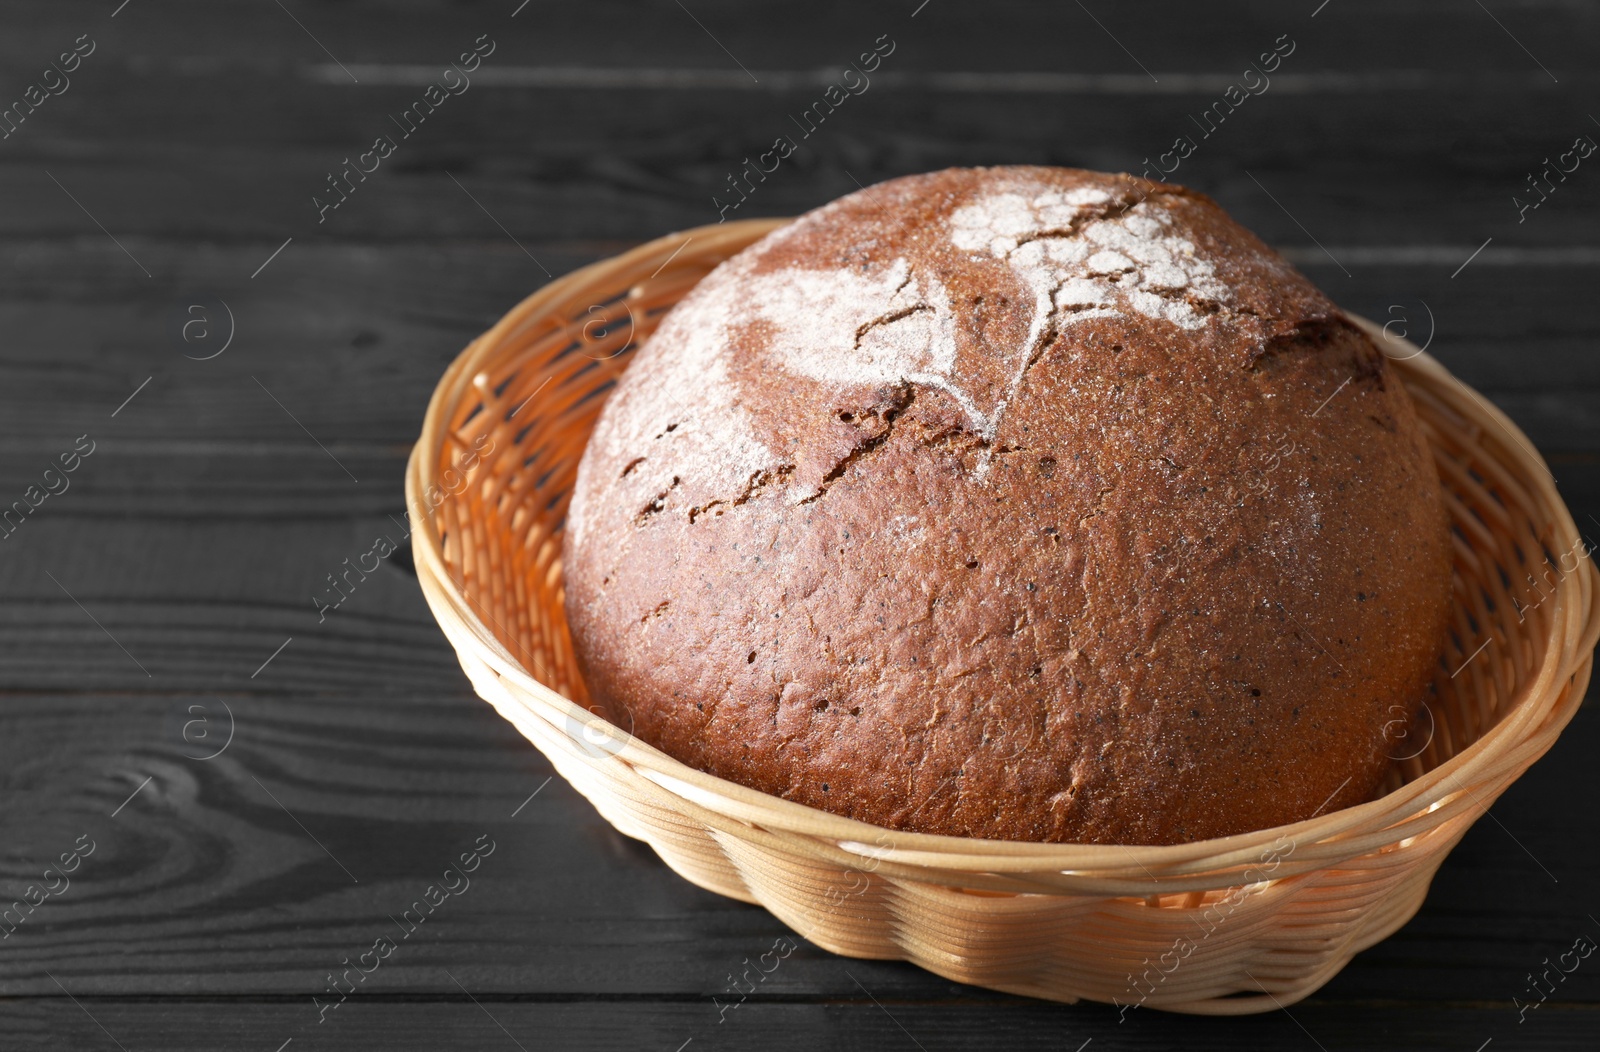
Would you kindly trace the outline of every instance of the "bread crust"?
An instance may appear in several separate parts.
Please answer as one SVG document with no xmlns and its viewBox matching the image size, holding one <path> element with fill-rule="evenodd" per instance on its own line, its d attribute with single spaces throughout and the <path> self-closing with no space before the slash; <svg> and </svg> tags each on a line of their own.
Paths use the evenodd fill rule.
<svg viewBox="0 0 1600 1052">
<path fill-rule="evenodd" d="M 567 618 L 589 691 L 623 727 L 689 765 L 765 792 L 894 829 L 1026 841 L 1162 844 L 1217 837 L 1294 821 L 1368 799 L 1389 766 L 1398 726 L 1430 690 L 1451 610 L 1450 542 L 1438 478 L 1411 403 L 1382 353 L 1319 290 L 1202 194 L 1129 176 L 1040 167 L 954 169 L 885 182 L 811 212 L 724 263 L 672 310 L 608 399 L 580 467 L 563 540 Z"/>
</svg>

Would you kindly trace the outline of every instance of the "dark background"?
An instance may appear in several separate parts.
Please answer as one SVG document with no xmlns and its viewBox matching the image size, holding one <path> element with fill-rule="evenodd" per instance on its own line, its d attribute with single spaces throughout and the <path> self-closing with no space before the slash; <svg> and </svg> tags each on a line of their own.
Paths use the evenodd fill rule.
<svg viewBox="0 0 1600 1052">
<path fill-rule="evenodd" d="M 1583 530 L 1600 537 L 1599 156 L 1583 161 L 1536 211 L 1526 178 L 1586 134 L 1600 142 L 1600 11 L 1565 2 L 1199 4 L 797 3 L 420 3 L 105 0 L 0 4 L 0 98 L 9 106 L 84 34 L 95 44 L 69 82 L 0 144 L 0 503 L 9 506 L 84 434 L 96 449 L 0 549 L 0 898 L 10 902 L 76 843 L 95 845 L 64 887 L 0 942 L 0 1047 L 112 1049 L 732 1049 L 1119 1049 L 1594 1048 L 1600 1028 L 1600 956 L 1586 960 L 1538 1007 L 1528 979 L 1583 936 L 1600 942 L 1600 865 L 1592 772 L 1600 729 L 1592 698 L 1551 753 L 1513 787 L 1449 858 L 1416 919 L 1288 1013 L 1232 1021 L 1037 1003 L 961 987 L 903 964 L 843 960 L 804 943 L 736 1010 L 728 983 L 787 931 L 764 911 L 700 892 L 608 826 L 469 687 L 400 554 L 319 624 L 312 597 L 403 513 L 402 469 L 436 379 L 461 346 L 552 275 L 677 229 L 714 222 L 728 172 L 772 144 L 848 62 L 886 33 L 896 46 L 881 68 L 730 217 L 795 214 L 882 178 L 954 165 L 1027 162 L 1141 171 L 1284 33 L 1296 50 L 1170 177 L 1209 192 L 1350 309 L 1399 327 L 1513 416 L 1545 454 Z M 322 1023 L 312 998 L 484 833 L 496 845 L 471 880 Z M 474 78 L 319 224 L 326 175 L 360 152 L 484 33 L 496 47 Z M 208 320 L 180 336 L 190 303 Z"/>
</svg>

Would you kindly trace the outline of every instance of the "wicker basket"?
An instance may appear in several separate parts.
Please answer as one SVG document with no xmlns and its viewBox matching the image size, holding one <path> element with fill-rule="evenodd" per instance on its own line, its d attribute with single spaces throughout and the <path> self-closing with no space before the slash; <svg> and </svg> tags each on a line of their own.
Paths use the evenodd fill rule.
<svg viewBox="0 0 1600 1052">
<path fill-rule="evenodd" d="M 1397 743 L 1395 772 L 1376 800 L 1295 824 L 1216 840 L 1160 847 L 1018 843 L 903 833 L 857 822 L 748 789 L 686 767 L 589 711 L 564 619 L 559 535 L 580 455 L 608 390 L 660 317 L 715 265 L 782 223 L 767 221 L 732 222 L 670 236 L 560 278 L 528 298 L 457 357 L 434 393 L 406 475 L 416 566 L 427 599 L 475 687 L 621 832 L 648 842 L 674 870 L 703 888 L 765 907 L 804 937 L 843 956 L 908 960 L 952 980 L 1058 1001 L 1086 999 L 1198 1013 L 1242 1015 L 1292 1003 L 1323 985 L 1356 953 L 1390 935 L 1416 912 L 1443 857 L 1507 786 L 1550 747 L 1584 696 L 1600 625 L 1595 595 L 1599 578 L 1543 462 L 1510 420 L 1415 347 L 1394 356 L 1433 448 L 1454 523 L 1456 617 L 1446 673 L 1416 741 Z"/>
</svg>

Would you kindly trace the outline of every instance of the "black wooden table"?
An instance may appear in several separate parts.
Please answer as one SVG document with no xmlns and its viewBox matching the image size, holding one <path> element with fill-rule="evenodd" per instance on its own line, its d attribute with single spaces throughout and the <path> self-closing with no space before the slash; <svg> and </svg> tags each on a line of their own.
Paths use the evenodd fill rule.
<svg viewBox="0 0 1600 1052">
<path fill-rule="evenodd" d="M 953 165 L 1027 162 L 1149 172 L 1208 191 L 1350 309 L 1400 328 L 1511 414 L 1545 453 L 1583 529 L 1600 538 L 1599 158 L 1578 158 L 1577 140 L 1600 142 L 1600 14 L 1593 5 L 1531 2 L 1214 4 L 795 3 L 759 9 L 727 2 L 332 3 L 273 0 L 0 4 L 0 429 L 0 506 L 22 501 L 0 538 L 0 901 L 16 903 L 0 928 L 0 1048 L 167 1049 L 948 1049 L 1283 1048 L 1569 1049 L 1600 1047 L 1600 956 L 1548 988 L 1534 978 L 1579 940 L 1600 940 L 1600 854 L 1593 796 L 1600 721 L 1591 700 L 1559 742 L 1463 840 L 1415 920 L 1289 1012 L 1229 1021 L 1040 1003 L 964 988 L 902 964 L 845 960 L 803 943 L 742 1003 L 730 981 L 787 930 L 766 912 L 698 891 L 604 823 L 470 688 L 424 604 L 404 552 L 388 558 L 336 611 L 317 613 L 330 576 L 400 529 L 402 469 L 435 379 L 465 343 L 547 278 L 672 230 L 730 218 L 797 213 L 881 178 Z M 415 933 L 391 920 L 474 848 L 481 863 Z M 799 143 L 778 169 L 736 195 L 729 183 L 781 135 Z M 370 972 L 342 998 L 329 983 L 350 962 Z M 800 118 L 830 96 L 839 104 L 809 135 Z M 841 70 L 876 48 L 882 60 L 865 78 Z M 384 936 L 400 947 L 381 960 L 367 952 Z"/>
</svg>

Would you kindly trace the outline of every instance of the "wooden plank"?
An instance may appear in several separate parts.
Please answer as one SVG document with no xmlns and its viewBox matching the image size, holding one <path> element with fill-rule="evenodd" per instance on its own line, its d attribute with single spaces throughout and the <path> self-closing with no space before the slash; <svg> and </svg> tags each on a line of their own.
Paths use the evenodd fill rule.
<svg viewBox="0 0 1600 1052">
<path fill-rule="evenodd" d="M 168 998 L 156 1003 L 117 999 L 27 999 L 0 1006 L 10 1048 L 114 1048 L 208 1049 L 243 1048 L 300 1052 L 304 1049 L 391 1049 L 401 1047 L 484 1050 L 559 1049 L 699 1051 L 706 1048 L 810 1052 L 819 1049 L 907 1052 L 978 1048 L 1030 1050 L 1189 1049 L 1228 1052 L 1245 1046 L 1292 1050 L 1382 1048 L 1405 1052 L 1471 1052 L 1487 1042 L 1535 1051 L 1592 1047 L 1593 1013 L 1548 1003 L 1519 1028 L 1516 1010 L 1505 1004 L 1435 1007 L 1373 1002 L 1350 1005 L 1310 1000 L 1285 1013 L 1261 1017 L 1209 1019 L 1135 1012 L 1119 1027 L 1116 1010 L 1094 1005 L 1060 1006 L 1018 1002 L 925 1004 L 904 1002 L 872 989 L 815 1005 L 748 1001 L 718 1025 L 718 1009 L 706 998 L 676 1004 L 582 999 L 567 1004 L 494 999 L 479 994 L 471 966 L 450 969 L 471 995 L 435 1003 L 393 1002 L 358 994 L 320 1026 L 307 1000 L 210 1004 Z"/>
<path fill-rule="evenodd" d="M 286 528 L 260 544 L 306 543 L 305 525 L 315 525 L 332 561 L 315 574 L 329 573 L 347 556 L 368 550 L 378 531 L 388 526 L 396 541 L 402 539 L 389 514 L 403 520 L 405 509 L 402 485 L 408 446 L 331 441 L 328 450 L 362 479 L 354 485 L 328 456 L 308 441 L 259 441 L 149 440 L 103 439 L 95 454 L 67 480 L 71 488 L 59 497 L 52 496 L 1 544 L 14 549 L 32 548 L 31 537 L 51 530 L 50 522 L 81 519 L 101 532 L 73 534 L 85 543 L 100 544 L 100 538 L 125 532 L 131 518 L 142 522 L 280 523 Z M 1534 436 L 1576 518 L 1600 514 L 1600 459 L 1583 414 L 1595 398 L 1592 392 L 1582 389 L 1564 392 L 1543 390 L 1491 396 Z M 22 499 L 28 485 L 44 485 L 43 470 L 53 463 L 57 449 L 71 449 L 72 436 L 55 445 L 43 439 L 8 440 L 9 450 L 0 453 L 0 484 L 11 501 Z M 80 552 L 53 546 L 57 564 L 81 563 L 99 569 Z M 211 538 L 204 543 L 226 547 L 226 539 Z M 347 550 L 332 547 L 340 537 Z"/>
<path fill-rule="evenodd" d="M 4 142 L 14 193 L 32 206 L 0 215 L 0 234 L 99 238 L 101 221 L 137 255 L 144 238 L 259 239 L 269 250 L 287 237 L 385 240 L 493 231 L 491 224 L 444 174 L 457 173 L 508 228 L 537 240 L 585 237 L 631 238 L 712 220 L 730 168 L 796 128 L 790 117 L 819 96 L 812 71 L 836 68 L 888 29 L 903 35 L 871 89 L 828 121 L 753 197 L 747 209 L 775 215 L 805 210 L 879 177 L 958 164 L 1032 162 L 1139 170 L 1184 134 L 1201 135 L 1193 119 L 1249 60 L 1286 31 L 1298 41 L 1278 84 L 1216 129 L 1174 175 L 1241 209 L 1259 209 L 1262 231 L 1274 240 L 1297 231 L 1244 173 L 1253 172 L 1307 226 L 1370 243 L 1477 242 L 1493 233 L 1531 244 L 1596 244 L 1596 191 L 1581 168 L 1551 201 L 1562 219 L 1519 223 L 1512 201 L 1530 171 L 1591 128 L 1584 102 L 1597 82 L 1581 43 L 1596 25 L 1593 11 L 1545 6 L 1522 34 L 1565 80 L 1559 84 L 1486 14 L 1449 19 L 1433 4 L 1402 13 L 1346 4 L 1318 19 L 1229 4 L 1205 18 L 1151 15 L 1143 26 L 1108 16 L 1129 38 L 1150 37 L 1145 65 L 1174 73 L 1145 85 L 1139 68 L 1076 4 L 1046 14 L 1018 5 L 971 14 L 947 5 L 930 6 L 923 17 L 791 4 L 752 20 L 712 4 L 704 12 L 730 50 L 773 75 L 744 87 L 735 62 L 677 9 L 644 13 L 598 4 L 568 19 L 510 20 L 501 4 L 416 16 L 393 26 L 366 9 L 308 5 L 305 13 L 341 61 L 374 70 L 366 86 L 352 81 L 278 8 L 232 10 L 225 26 L 205 4 L 185 4 L 159 19 L 130 10 L 113 25 L 42 7 L 28 32 L 7 42 L 18 69 L 33 69 L 86 27 L 107 29 L 66 94 L 53 98 Z M 476 85 L 420 128 L 322 224 L 312 203 L 330 169 L 369 146 L 424 87 L 404 71 L 440 67 L 486 26 L 502 41 Z M 551 69 L 599 69 L 625 85 L 629 71 L 662 67 L 729 75 L 728 86 L 665 91 L 652 82 L 609 89 L 527 86 L 527 76 Z M 1073 91 L 985 90 L 983 78 L 1020 73 L 1122 77 Z M 977 74 L 968 91 L 936 78 L 953 72 Z M 597 39 L 619 47 L 590 63 Z M 978 46 L 1002 33 L 1005 48 Z"/>
<path fill-rule="evenodd" d="M 413 644 L 422 657 L 390 671 L 355 647 L 304 647 L 298 638 L 257 681 L 175 692 L 165 674 L 150 687 L 94 694 L 10 692 L 0 752 L 10 792 L 0 831 L 7 845 L 4 892 L 16 896 L 82 834 L 95 846 L 64 888 L 7 936 L 0 960 L 0 994 L 50 996 L 49 968 L 82 994 L 315 994 L 332 966 L 387 935 L 404 944 L 375 988 L 391 994 L 450 993 L 439 968 L 469 963 L 481 988 L 505 995 L 702 995 L 724 989 L 726 972 L 786 932 L 769 914 L 692 888 L 645 849 L 616 835 L 495 713 L 470 695 L 446 652 Z M 1586 792 L 1590 756 L 1600 745 L 1600 710 L 1592 704 L 1447 860 L 1419 917 L 1388 942 L 1358 957 L 1323 996 L 1338 1000 L 1496 1001 L 1525 993 L 1525 974 L 1590 930 L 1600 883 L 1600 843 L 1581 833 L 1571 809 L 1548 805 Z M 950 985 L 906 965 L 846 961 L 807 945 L 773 988 L 787 996 L 854 997 L 852 976 L 897 996 L 944 999 Z M 494 847 L 464 887 L 408 939 L 392 921 L 485 833 Z M 1560 1001 L 1600 1001 L 1600 970 L 1575 975 L 1560 988 Z M 76 655 L 107 644 L 60 637 L 50 652 Z M 197 665 L 209 665 L 210 639 L 196 638 Z M 393 684 L 352 682 L 354 669 Z"/>
<path fill-rule="evenodd" d="M 719 219 L 719 204 L 736 204 L 728 176 L 784 135 L 797 136 L 795 155 L 750 190 L 736 217 L 798 213 L 885 177 L 955 165 L 1034 163 L 1139 171 L 1156 164 L 1179 136 L 1194 136 L 1198 146 L 1168 177 L 1212 194 L 1269 239 L 1340 238 L 1359 244 L 1454 244 L 1587 245 L 1600 243 L 1600 182 L 1581 165 L 1523 222 L 1512 197 L 1531 203 L 1526 178 L 1594 128 L 1577 93 L 1530 105 L 1527 92 L 1487 85 L 1400 95 L 1264 95 L 1205 139 L 1191 118 L 1213 100 L 1207 95 L 1133 97 L 1108 105 L 1036 95 L 927 94 L 911 90 L 869 90 L 805 139 L 791 118 L 815 101 L 816 88 L 777 94 L 487 90 L 465 94 L 397 146 L 394 153 L 328 212 L 327 176 L 387 134 L 400 135 L 390 118 L 410 104 L 421 88 L 338 86 L 242 76 L 206 79 L 151 75 L 121 89 L 127 102 L 104 107 L 101 94 L 63 95 L 61 111 L 13 138 L 9 154 L 11 191 L 30 206 L 0 215 L 0 234 L 15 238 L 70 237 L 103 240 L 102 223 L 137 257 L 153 238 L 259 241 L 262 259 L 286 238 L 370 241 L 497 235 L 495 220 L 526 241 L 650 236 Z M 134 105 L 171 123 L 164 129 L 136 125 L 117 106 Z M 196 98 L 213 98 L 219 112 L 193 112 Z M 489 211 L 492 221 L 451 179 L 452 174 Z"/>
<path fill-rule="evenodd" d="M 135 520 L 132 526 L 58 514 L 48 501 L 6 544 L 15 557 L 0 561 L 0 582 L 9 600 L 0 610 L 8 645 L 0 658 L 6 688 L 15 691 L 127 690 L 244 691 L 296 694 L 353 691 L 416 696 L 430 692 L 460 693 L 464 683 L 450 649 L 423 602 L 404 553 L 392 556 L 367 578 L 342 576 L 383 536 L 403 542 L 401 529 L 385 515 L 330 524 L 320 521 L 287 522 Z M 259 676 L 255 671 L 290 636 L 296 641 Z M 328 576 L 338 576 L 347 599 L 325 614 L 319 605 L 341 602 Z M 63 505 L 78 494 L 71 490 L 57 498 Z"/>
<path fill-rule="evenodd" d="M 81 434 L 91 434 L 113 458 L 122 450 L 159 459 L 175 439 L 204 445 L 180 456 L 204 462 L 174 470 L 211 472 L 203 481 L 234 500 L 240 489 L 214 477 L 235 470 L 232 450 L 321 456 L 320 440 L 361 479 L 389 469 L 365 466 L 405 457 L 437 379 L 461 348 L 547 278 L 504 237 L 496 241 L 397 246 L 293 245 L 255 282 L 247 276 L 273 249 L 164 243 L 144 258 L 170 277 L 159 291 L 106 239 L 79 245 L 34 242 L 26 249 L 30 279 L 0 291 L 0 363 L 8 379 L 0 393 L 0 482 L 18 490 Z M 1466 381 L 1508 410 L 1541 448 L 1557 452 L 1600 452 L 1600 419 L 1591 408 L 1600 385 L 1600 360 L 1592 353 L 1600 318 L 1584 308 L 1600 268 L 1600 248 L 1590 263 L 1558 264 L 1488 251 L 1452 279 L 1470 247 L 1443 261 L 1399 265 L 1351 260 L 1348 276 L 1313 245 L 1291 240 L 1289 254 L 1327 293 L 1350 309 L 1409 333 Z M 233 317 L 234 343 L 210 361 L 176 335 L 187 304 L 197 297 L 224 299 Z M 555 274 L 624 248 L 621 244 L 558 247 L 530 244 Z M 308 487 L 348 478 L 331 460 L 325 472 L 304 464 Z M 130 468 L 128 486 L 166 486 L 151 469 Z M 120 409 L 147 378 L 151 384 Z"/>
<path fill-rule="evenodd" d="M 259 69 L 327 59 L 313 35 L 346 64 L 430 61 L 456 35 L 503 30 L 534 63 L 575 65 L 574 47 L 616 66 L 701 65 L 737 70 L 734 59 L 716 46 L 718 40 L 752 69 L 809 69 L 847 59 L 839 44 L 852 33 L 902 30 L 920 45 L 918 62 L 935 69 L 1081 67 L 1094 72 L 1140 72 L 1131 55 L 1115 46 L 1109 29 L 1155 72 L 1226 69 L 1247 61 L 1260 49 L 1253 39 L 1288 32 L 1327 48 L 1318 63 L 1356 70 L 1402 68 L 1481 72 L 1538 70 L 1536 64 L 1487 14 L 1446 0 L 1424 0 L 1397 8 L 1380 0 L 1338 0 L 1323 11 L 1314 4 L 1289 9 L 1259 0 L 1225 0 L 1207 5 L 1203 18 L 1176 0 L 1143 5 L 1137 13 L 1098 9 L 1093 18 L 1075 5 L 1033 5 L 1021 0 L 999 0 L 980 9 L 935 0 L 924 9 L 918 0 L 866 10 L 845 0 L 768 3 L 757 18 L 734 0 L 702 0 L 688 17 L 674 5 L 642 10 L 624 0 L 599 0 L 575 7 L 535 2 L 515 16 L 520 0 L 474 0 L 441 8 L 406 8 L 407 18 L 382 17 L 393 5 L 305 0 L 291 6 L 304 30 L 273 5 L 218 9 L 202 0 L 174 0 L 156 13 L 63 7 L 45 0 L 13 0 L 16 26 L 0 45 L 0 59 L 8 63 L 52 51 L 86 30 L 141 66 L 193 67 Z M 1543 0 L 1496 13 L 1545 63 L 1563 75 L 1587 70 L 1584 37 L 1600 26 L 1600 18 L 1587 6 Z"/>
<path fill-rule="evenodd" d="M 9 558 L 0 559 L 0 587 L 9 600 L 0 609 L 7 647 L 0 651 L 0 682 L 16 691 L 119 690 L 254 690 L 272 692 L 459 690 L 462 681 L 446 642 L 422 600 L 403 552 L 390 557 L 368 578 L 342 576 L 385 537 L 397 544 L 406 540 L 398 524 L 382 511 L 260 521 L 251 516 L 129 518 L 112 505 L 87 516 L 73 509 L 76 488 L 46 501 L 16 533 L 1 541 Z M 1575 480 L 1567 492 L 1589 538 L 1600 538 L 1600 493 L 1592 463 L 1556 466 Z M 273 663 L 271 675 L 250 676 L 291 635 L 297 642 Z M 324 614 L 321 605 L 340 602 L 329 575 L 337 576 L 348 599 Z"/>
</svg>

